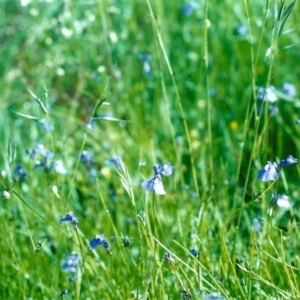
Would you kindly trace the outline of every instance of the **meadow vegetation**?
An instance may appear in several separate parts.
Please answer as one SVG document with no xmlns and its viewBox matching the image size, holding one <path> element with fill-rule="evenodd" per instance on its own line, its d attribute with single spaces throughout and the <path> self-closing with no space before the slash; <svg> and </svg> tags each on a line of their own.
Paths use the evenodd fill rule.
<svg viewBox="0 0 300 300">
<path fill-rule="evenodd" d="M 1 176 L 0 239 L 1 250 L 0 299 L 7 299 L 235 299 L 300 299 L 299 214 L 300 200 L 299 181 L 300 169 L 296 159 L 300 157 L 299 85 L 300 37 L 300 7 L 297 1 L 272 0 L 260 1 L 208 0 L 204 1 L 116 0 L 3 0 L 0 5 L 1 40 L 0 161 Z"/>
</svg>

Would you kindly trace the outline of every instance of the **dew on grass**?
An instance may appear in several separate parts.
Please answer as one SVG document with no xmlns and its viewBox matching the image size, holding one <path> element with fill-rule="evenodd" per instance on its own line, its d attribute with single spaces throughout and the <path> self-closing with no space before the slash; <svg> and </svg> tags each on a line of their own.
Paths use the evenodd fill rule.
<svg viewBox="0 0 300 300">
<path fill-rule="evenodd" d="M 61 267 L 65 272 L 70 273 L 74 273 L 78 270 L 77 269 L 79 262 L 79 255 L 77 253 L 73 252 L 61 263 Z"/>
</svg>

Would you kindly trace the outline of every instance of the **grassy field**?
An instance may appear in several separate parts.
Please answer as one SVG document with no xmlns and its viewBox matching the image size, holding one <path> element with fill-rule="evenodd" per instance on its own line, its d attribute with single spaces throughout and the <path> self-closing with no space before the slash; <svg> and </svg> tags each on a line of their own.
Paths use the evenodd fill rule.
<svg viewBox="0 0 300 300">
<path fill-rule="evenodd" d="M 0 210 L 0 238 L 1 252 L 0 299 L 216 299 L 300 299 L 300 259 L 299 255 L 300 219 L 299 165 L 296 159 L 300 157 L 300 101 L 298 97 L 300 74 L 300 7 L 297 1 L 256 1 L 213 0 L 186 2 L 181 1 L 137 0 L 120 1 L 108 0 L 2 0 L 0 4 L 1 67 L 0 72 L 1 97 L 0 104 L 0 190 L 3 198 Z"/>
</svg>

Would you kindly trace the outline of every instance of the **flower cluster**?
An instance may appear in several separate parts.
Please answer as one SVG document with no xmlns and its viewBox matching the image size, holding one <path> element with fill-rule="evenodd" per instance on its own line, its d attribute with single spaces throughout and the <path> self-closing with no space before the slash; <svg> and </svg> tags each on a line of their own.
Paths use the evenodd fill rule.
<svg viewBox="0 0 300 300">
<path fill-rule="evenodd" d="M 279 164 L 278 164 L 275 162 L 267 162 L 267 164 L 261 169 L 258 172 L 257 178 L 265 182 L 270 181 L 274 181 L 278 179 L 279 177 L 279 173 L 282 168 L 286 166 L 292 165 L 297 163 L 297 159 L 295 158 L 290 155 L 285 159 L 281 160 Z"/>
<path fill-rule="evenodd" d="M 32 159 L 35 159 L 35 164 L 34 169 L 40 168 L 44 169 L 47 172 L 54 170 L 56 173 L 63 174 L 63 175 L 67 173 L 67 169 L 64 166 L 63 162 L 60 160 L 53 160 L 54 156 L 53 152 L 50 152 L 52 151 L 46 149 L 43 144 L 38 144 L 35 148 L 31 149 L 27 149 L 26 152 L 30 155 Z"/>
</svg>

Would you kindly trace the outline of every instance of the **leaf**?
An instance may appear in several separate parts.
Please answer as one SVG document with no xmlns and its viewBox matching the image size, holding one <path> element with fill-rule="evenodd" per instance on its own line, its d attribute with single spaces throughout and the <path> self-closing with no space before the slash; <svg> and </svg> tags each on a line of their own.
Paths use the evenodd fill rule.
<svg viewBox="0 0 300 300">
<path fill-rule="evenodd" d="M 29 93 L 30 93 L 35 100 L 36 100 L 43 111 L 47 116 L 48 112 L 46 108 L 42 102 L 31 90 L 31 89 L 28 88 Z"/>
<path fill-rule="evenodd" d="M 13 110 L 10 110 L 13 112 L 25 118 L 33 120 L 38 120 L 40 119 L 34 116 L 21 113 L 17 112 Z"/>
<path fill-rule="evenodd" d="M 281 36 L 283 29 L 288 19 L 289 18 L 293 8 L 296 2 L 296 0 L 295 0 L 290 4 L 289 4 L 285 11 L 283 15 L 284 17 L 283 22 L 282 20 L 281 24 L 279 28 L 278 35 L 279 38 Z M 281 11 L 280 14 L 281 16 Z"/>
</svg>

